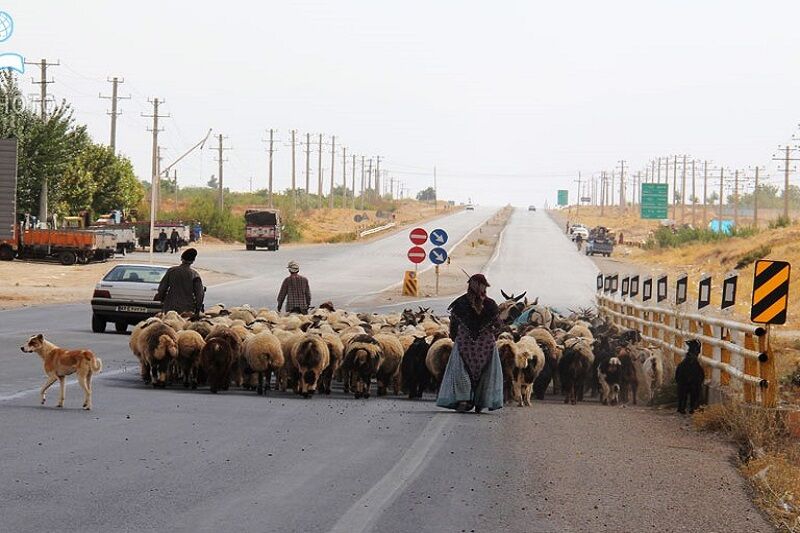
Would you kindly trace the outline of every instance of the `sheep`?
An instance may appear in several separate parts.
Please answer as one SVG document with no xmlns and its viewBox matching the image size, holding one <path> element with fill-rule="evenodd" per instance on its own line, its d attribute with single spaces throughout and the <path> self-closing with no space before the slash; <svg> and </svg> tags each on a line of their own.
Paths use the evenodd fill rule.
<svg viewBox="0 0 800 533">
<path fill-rule="evenodd" d="M 129 339 L 129 346 L 131 351 L 140 363 L 141 375 L 142 378 L 145 383 L 150 383 L 151 377 L 149 367 L 146 365 L 139 347 L 139 339 L 144 329 L 156 323 L 161 323 L 160 318 L 151 317 L 144 321 L 138 323 L 134 328 Z"/>
<path fill-rule="evenodd" d="M 601 363 L 597 370 L 597 375 L 601 393 L 601 403 L 604 405 L 615 405 L 619 402 L 620 384 L 620 380 L 622 376 L 622 363 L 618 357 L 612 357 Z"/>
<path fill-rule="evenodd" d="M 146 371 L 150 372 L 153 387 L 164 388 L 168 380 L 170 363 L 177 357 L 177 334 L 171 327 L 162 322 L 155 322 L 141 330 L 141 332 L 137 337 L 137 350 L 141 357 L 143 378 Z"/>
<path fill-rule="evenodd" d="M 649 389 L 649 401 L 652 405 L 655 395 L 655 391 L 663 385 L 664 373 L 664 366 L 663 361 L 660 355 L 653 354 L 644 361 L 643 365 L 643 369 Z"/>
<path fill-rule="evenodd" d="M 173 310 L 171 310 L 162 314 L 161 321 L 173 328 L 176 332 L 185 328 L 186 322 L 180 315 L 180 314 Z"/>
<path fill-rule="evenodd" d="M 269 332 L 265 331 L 246 338 L 243 347 L 243 356 L 249 369 L 253 372 L 257 374 L 257 386 L 256 391 L 258 395 L 263 395 L 265 390 L 269 390 L 271 377 L 273 371 L 278 372 L 284 365 L 285 360 L 280 341 L 276 336 Z"/>
<path fill-rule="evenodd" d="M 514 386 L 514 379 L 515 371 L 526 366 L 527 360 L 518 353 L 517 346 L 512 339 L 503 338 L 498 340 L 496 343 L 500 359 L 503 376 L 503 396 L 504 403 L 509 403 L 513 400 L 518 400 L 518 395 L 519 391 Z"/>
<path fill-rule="evenodd" d="M 402 390 L 408 393 L 409 399 L 422 398 L 423 393 L 429 386 L 432 380 L 432 376 L 426 365 L 426 357 L 430 346 L 426 341 L 424 337 L 415 337 L 411 343 L 405 351 L 402 359 L 400 372 L 402 385 Z"/>
<path fill-rule="evenodd" d="M 594 340 L 594 336 L 590 330 L 588 324 L 582 322 L 578 322 L 569 329 L 567 333 L 570 335 L 583 338 L 591 342 L 595 341 Z"/>
<path fill-rule="evenodd" d="M 198 380 L 197 372 L 200 364 L 200 354 L 205 343 L 201 334 L 193 330 L 182 330 L 177 333 L 177 360 L 183 379 L 184 388 L 191 386 L 192 390 L 197 388 Z"/>
<path fill-rule="evenodd" d="M 232 320 L 240 320 L 246 323 L 252 322 L 256 318 L 254 312 L 250 308 L 242 306 L 231 309 L 229 317 Z"/>
<path fill-rule="evenodd" d="M 231 332 L 224 330 L 218 330 L 216 334 L 208 337 L 205 345 L 201 351 L 201 364 L 206 374 L 211 394 L 215 394 L 220 390 L 228 390 L 230 383 L 230 371 L 237 358 L 237 350 L 234 346 L 238 342 L 238 338 Z"/>
<path fill-rule="evenodd" d="M 517 395 L 519 407 L 530 406 L 533 384 L 545 365 L 545 356 L 543 351 L 533 337 L 523 336 L 516 344 L 517 353 L 524 363 L 523 365 L 517 365 L 513 372 L 514 384 L 514 389 Z"/>
<path fill-rule="evenodd" d="M 429 371 L 434 378 L 437 388 L 441 383 L 445 370 L 453 349 L 454 345 L 453 341 L 448 338 L 442 338 L 432 343 L 428 351 L 426 358 L 426 365 Z"/>
<path fill-rule="evenodd" d="M 571 337 L 565 339 L 563 354 L 559 361 L 558 366 L 564 397 L 564 403 L 575 405 L 577 401 L 583 401 L 584 381 L 594 361 L 594 355 L 588 341 L 579 337 Z"/>
<path fill-rule="evenodd" d="M 213 325 L 212 321 L 205 319 L 200 320 L 187 322 L 184 328 L 186 330 L 190 330 L 195 331 L 201 335 L 205 339 L 211 332 Z"/>
<path fill-rule="evenodd" d="M 324 369 L 328 367 L 330 360 L 330 353 L 327 345 L 319 335 L 311 333 L 304 336 L 294 344 L 291 354 L 291 360 L 297 379 L 296 392 L 308 399 L 316 390 L 318 380 Z"/>
<path fill-rule="evenodd" d="M 376 376 L 378 370 L 383 360 L 383 351 L 380 343 L 372 335 L 365 334 L 356 336 L 347 344 L 342 365 L 343 375 L 346 391 L 353 387 L 355 398 L 370 398 L 370 385 L 372 378 Z"/>
<path fill-rule="evenodd" d="M 404 351 L 400 342 L 394 335 L 386 334 L 378 334 L 373 337 L 380 343 L 383 354 L 383 359 L 376 374 L 377 388 L 377 392 L 378 396 L 383 396 L 387 394 L 388 387 L 392 384 L 395 395 L 399 394 L 400 390 L 400 381 L 399 372 Z"/>
<path fill-rule="evenodd" d="M 620 398 L 623 403 L 628 403 L 629 397 L 633 404 L 637 405 L 638 383 L 638 376 L 635 357 L 635 350 L 631 346 L 620 348 L 617 356 L 621 362 L 622 366 L 622 370 L 620 382 Z"/>
<path fill-rule="evenodd" d="M 286 331 L 282 329 L 274 329 L 273 333 L 280 341 L 285 361 L 288 363 L 294 346 L 303 336 L 304 334 L 298 330 L 290 331 Z M 282 393 L 289 388 L 294 388 L 294 375 L 290 372 L 292 364 L 285 364 L 279 371 L 277 379 L 277 386 Z"/>
<path fill-rule="evenodd" d="M 323 332 L 321 335 L 329 350 L 329 363 L 320 376 L 318 389 L 320 393 L 327 394 L 331 394 L 331 385 L 334 375 L 338 370 L 341 365 L 344 354 L 344 345 L 338 335 L 332 332 Z"/>
<path fill-rule="evenodd" d="M 689 413 L 693 413 L 699 406 L 701 402 L 702 389 L 705 378 L 705 374 L 702 366 L 698 359 L 701 351 L 701 344 L 697 339 L 693 339 L 686 342 L 688 348 L 684 358 L 677 366 L 675 372 L 675 380 L 677 383 L 678 405 L 677 409 L 678 413 L 685 414 L 688 405 Z"/>
<path fill-rule="evenodd" d="M 525 335 L 534 338 L 544 354 L 545 359 L 544 366 L 535 381 L 533 387 L 536 398 L 542 400 L 551 380 L 553 383 L 553 394 L 559 394 L 560 390 L 560 381 L 557 369 L 562 350 L 557 343 L 551 332 L 545 328 L 537 327 L 526 332 Z"/>
</svg>

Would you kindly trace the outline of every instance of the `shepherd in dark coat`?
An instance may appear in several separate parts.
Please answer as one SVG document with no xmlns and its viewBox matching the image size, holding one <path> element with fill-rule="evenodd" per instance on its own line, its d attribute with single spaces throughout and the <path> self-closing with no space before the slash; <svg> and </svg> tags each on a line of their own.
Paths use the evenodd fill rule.
<svg viewBox="0 0 800 533">
<path fill-rule="evenodd" d="M 193 248 L 188 248 L 181 256 L 182 264 L 168 269 L 161 281 L 155 299 L 162 302 L 162 311 L 166 312 L 172 310 L 179 312 L 192 312 L 199 315 L 203 307 L 204 289 L 200 275 L 191 267 L 197 255 L 197 251 Z"/>
<path fill-rule="evenodd" d="M 480 412 L 485 408 L 492 410 L 503 408 L 503 382 L 501 366 L 496 344 L 496 336 L 502 326 L 499 316 L 497 303 L 486 295 L 486 289 L 490 285 L 482 274 L 476 274 L 469 278 L 467 293 L 454 301 L 449 307 L 451 314 L 450 336 L 454 341 L 454 346 L 445 371 L 437 400 L 438 406 L 465 412 L 474 408 L 476 412 Z"/>
</svg>

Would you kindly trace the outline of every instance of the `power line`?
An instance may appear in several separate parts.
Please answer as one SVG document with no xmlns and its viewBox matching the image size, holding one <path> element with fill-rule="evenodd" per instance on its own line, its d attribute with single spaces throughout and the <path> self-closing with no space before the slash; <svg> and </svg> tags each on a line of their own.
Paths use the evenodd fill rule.
<svg viewBox="0 0 800 533">
<path fill-rule="evenodd" d="M 117 111 L 118 99 L 130 99 L 131 95 L 125 96 L 118 96 L 118 83 L 124 83 L 124 80 L 114 76 L 113 78 L 106 80 L 112 83 L 112 94 L 110 97 L 99 94 L 99 99 L 111 99 L 111 111 L 106 113 L 111 116 L 110 137 L 110 146 L 112 153 L 116 153 L 116 135 L 117 117 L 123 113 Z"/>
</svg>

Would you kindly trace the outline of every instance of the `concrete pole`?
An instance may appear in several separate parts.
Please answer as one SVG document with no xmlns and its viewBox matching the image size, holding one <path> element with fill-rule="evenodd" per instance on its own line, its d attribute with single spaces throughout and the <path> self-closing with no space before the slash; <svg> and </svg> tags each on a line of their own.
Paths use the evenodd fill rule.
<svg viewBox="0 0 800 533">
<path fill-rule="evenodd" d="M 269 151 L 269 168 L 268 181 L 269 203 L 270 208 L 274 208 L 273 189 L 273 162 L 274 140 L 274 130 L 270 128 Z"/>
<path fill-rule="evenodd" d="M 758 229 L 758 207 L 759 185 L 759 168 L 760 167 L 756 166 L 755 171 L 755 186 L 753 199 L 754 201 L 754 227 Z"/>
<path fill-rule="evenodd" d="M 306 153 L 305 176 L 305 200 L 304 202 L 305 208 L 309 208 L 310 182 L 310 133 L 306 133 Z"/>
<path fill-rule="evenodd" d="M 335 163 L 335 135 L 333 135 L 331 139 L 331 155 L 330 186 L 329 205 L 329 209 L 333 209 L 334 205 L 334 199 Z"/>
<path fill-rule="evenodd" d="M 323 184 L 322 183 L 322 151 L 323 135 L 319 133 L 318 150 L 318 198 L 317 207 L 321 209 L 322 205 Z"/>
</svg>

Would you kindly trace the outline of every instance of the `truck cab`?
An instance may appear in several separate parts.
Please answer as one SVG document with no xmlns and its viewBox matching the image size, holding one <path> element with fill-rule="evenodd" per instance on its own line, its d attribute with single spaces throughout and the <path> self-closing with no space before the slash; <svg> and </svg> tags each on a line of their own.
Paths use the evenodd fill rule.
<svg viewBox="0 0 800 533">
<path fill-rule="evenodd" d="M 258 247 L 264 247 L 272 251 L 276 251 L 279 249 L 281 236 L 281 228 L 280 211 L 275 209 L 257 208 L 254 208 L 245 210 L 245 242 L 247 250 L 254 250 Z"/>
</svg>

